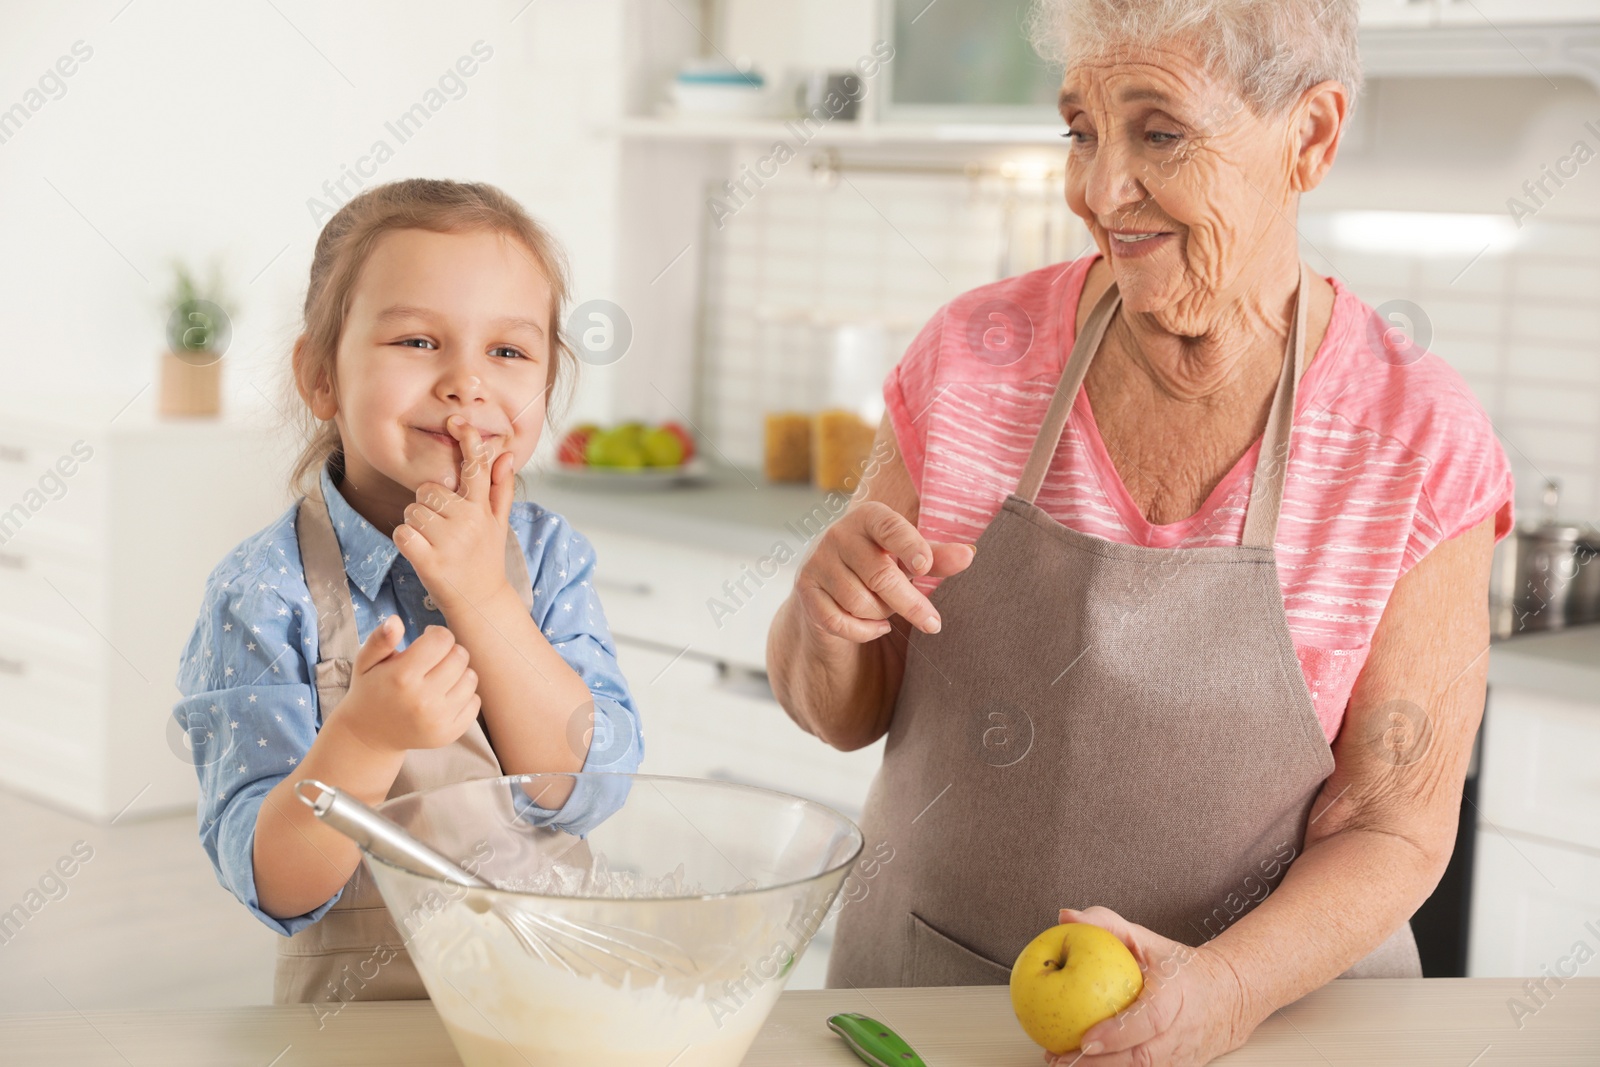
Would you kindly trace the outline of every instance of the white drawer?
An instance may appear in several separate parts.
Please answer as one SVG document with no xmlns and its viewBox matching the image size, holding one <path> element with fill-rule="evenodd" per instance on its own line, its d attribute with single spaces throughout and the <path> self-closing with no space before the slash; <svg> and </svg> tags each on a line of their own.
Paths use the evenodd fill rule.
<svg viewBox="0 0 1600 1067">
<path fill-rule="evenodd" d="M 685 655 L 679 658 L 619 641 L 619 661 L 639 708 L 645 734 L 644 772 L 726 780 L 767 787 L 829 804 L 852 818 L 859 817 L 871 780 L 881 762 L 883 741 L 853 752 L 840 752 L 801 730 L 775 701 L 750 697 L 729 687 L 716 666 Z"/>
<path fill-rule="evenodd" d="M 108 629 L 107 576 L 102 557 L 61 542 L 44 541 L 21 535 L 0 547 L 0 614 L 22 628 L 41 626 L 66 632 L 86 642 Z"/>
<path fill-rule="evenodd" d="M 81 427 L 22 424 L 0 420 L 0 544 L 23 533 L 44 541 L 66 540 L 82 546 L 98 544 L 104 533 L 105 472 L 110 433 L 102 433 L 97 441 Z"/>
<path fill-rule="evenodd" d="M 697 656 L 764 669 L 767 631 L 792 586 L 797 559 L 780 566 L 769 558 L 745 558 L 721 551 L 697 549 L 602 528 L 584 530 L 597 552 L 595 585 L 613 633 L 676 651 L 686 646 Z"/>
<path fill-rule="evenodd" d="M 1490 690 L 1485 727 L 1480 789 L 1480 811 L 1489 824 L 1600 851 L 1600 765 L 1594 757 L 1600 750 L 1600 694 L 1595 704 L 1581 704 L 1526 690 L 1495 686 Z"/>
<path fill-rule="evenodd" d="M 1600 854 L 1561 847 L 1482 827 L 1476 837 L 1468 957 L 1468 977 L 1535 977 L 1550 974 L 1600 977 Z M 1577 942 L 1587 943 L 1588 962 L 1580 968 L 1572 955 Z"/>
<path fill-rule="evenodd" d="M 103 727 L 100 711 L 104 705 L 104 658 L 100 647 L 90 646 L 69 635 L 36 627 L 23 629 L 8 620 L 0 626 L 0 718 L 35 733 L 84 745 L 96 738 Z"/>
</svg>

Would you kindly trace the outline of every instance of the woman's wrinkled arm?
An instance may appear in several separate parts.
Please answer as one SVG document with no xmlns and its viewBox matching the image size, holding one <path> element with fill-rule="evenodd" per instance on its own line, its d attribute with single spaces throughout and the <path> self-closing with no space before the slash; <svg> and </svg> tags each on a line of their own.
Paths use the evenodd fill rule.
<svg viewBox="0 0 1600 1067">
<path fill-rule="evenodd" d="M 1493 543 L 1493 517 L 1437 546 L 1397 582 L 1385 608 L 1334 747 L 1336 766 L 1312 807 L 1304 847 L 1275 892 L 1208 945 L 1238 976 L 1251 1028 L 1278 1008 L 1327 983 L 1364 957 L 1415 912 L 1436 887 L 1453 852 L 1465 774 L 1484 707 L 1489 641 L 1487 586 Z"/>
<path fill-rule="evenodd" d="M 1221 933 L 1194 948 L 1158 935 L 1103 907 L 1061 910 L 1060 921 L 1093 922 L 1113 931 L 1133 950 L 1145 974 L 1145 986 L 1134 1005 L 1084 1032 L 1084 1055 L 1046 1056 L 1046 1062 L 1113 1067 L 1154 1063 L 1198 1065 L 1241 1045 L 1271 1013 L 1332 980 L 1363 958 L 1414 913 L 1436 886 L 1453 851 L 1461 791 L 1485 695 L 1488 641 L 1487 578 L 1493 543 L 1493 518 L 1437 547 L 1397 582 L 1385 609 L 1334 747 L 1336 766 L 1312 806 L 1304 846 L 1297 857 L 1289 844 L 1275 850 L 1269 862 L 1291 864 L 1278 887 Z M 1250 885 L 1240 885 L 1238 897 L 1253 896 Z"/>
</svg>

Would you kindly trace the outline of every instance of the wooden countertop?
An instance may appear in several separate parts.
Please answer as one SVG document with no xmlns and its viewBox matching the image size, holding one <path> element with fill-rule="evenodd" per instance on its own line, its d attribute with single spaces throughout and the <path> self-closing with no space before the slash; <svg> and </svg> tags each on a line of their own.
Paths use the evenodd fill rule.
<svg viewBox="0 0 1600 1067">
<path fill-rule="evenodd" d="M 1271 1017 L 1245 1047 L 1214 1062 L 1228 1066 L 1314 1067 L 1478 1067 L 1600 1064 L 1600 978 L 1577 978 L 1552 991 L 1543 1007 L 1517 1024 L 1507 1002 L 1526 998 L 1522 979 L 1337 980 Z M 352 1003 L 321 1022 L 308 1006 L 145 1012 L 62 1012 L 0 1015 L 0 1058 L 7 1064 L 71 1067 L 291 1067 L 316 1064 L 455 1067 L 460 1064 L 430 1003 L 420 1002 Z M 860 1063 L 824 1025 L 826 1016 L 841 1011 L 861 1011 L 896 1027 L 933 1067 L 1041 1067 L 1043 1058 L 1014 1020 L 1005 986 L 924 989 L 810 990 L 785 992 L 744 1063 L 748 1067 L 860 1067 Z"/>
</svg>

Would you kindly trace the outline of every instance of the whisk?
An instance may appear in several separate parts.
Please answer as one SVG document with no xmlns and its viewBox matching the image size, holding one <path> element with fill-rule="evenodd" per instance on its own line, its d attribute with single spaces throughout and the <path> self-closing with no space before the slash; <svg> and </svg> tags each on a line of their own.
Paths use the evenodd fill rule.
<svg viewBox="0 0 1600 1067">
<path fill-rule="evenodd" d="M 479 914 L 491 912 L 504 922 L 522 947 L 548 965 L 558 966 L 579 977 L 599 971 L 614 983 L 620 983 L 629 970 L 670 978 L 692 978 L 702 970 L 691 956 L 668 940 L 643 932 L 607 924 L 580 924 L 563 918 L 537 915 L 475 894 L 467 896 L 466 905 Z M 462 869 L 457 863 L 418 840 L 397 824 L 346 793 L 312 778 L 297 782 L 294 793 L 323 822 L 353 840 L 370 854 L 409 870 L 422 871 L 466 888 L 496 890 L 497 886 Z"/>
</svg>

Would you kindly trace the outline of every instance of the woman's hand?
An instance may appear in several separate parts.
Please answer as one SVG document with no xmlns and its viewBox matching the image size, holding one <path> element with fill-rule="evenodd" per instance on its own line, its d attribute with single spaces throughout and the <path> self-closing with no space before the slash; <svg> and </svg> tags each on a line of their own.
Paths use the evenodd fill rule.
<svg viewBox="0 0 1600 1067">
<path fill-rule="evenodd" d="M 1045 1052 L 1045 1061 L 1051 1065 L 1089 1067 L 1198 1067 L 1244 1043 L 1255 1025 L 1247 1021 L 1245 992 L 1234 970 L 1212 950 L 1187 946 L 1126 920 L 1112 910 L 1099 906 L 1080 911 L 1062 908 L 1059 922 L 1082 922 L 1100 926 L 1115 934 L 1132 952 L 1144 975 L 1144 988 L 1135 1002 L 1122 1012 L 1091 1027 L 1083 1036 L 1082 1051 L 1056 1056 Z"/>
<path fill-rule="evenodd" d="M 412 563 L 422 583 L 447 617 L 460 608 L 482 603 L 509 586 L 504 562 L 513 495 L 514 458 L 508 450 L 494 454 L 467 420 L 455 414 L 445 424 L 461 444 L 463 459 L 459 477 L 460 494 L 437 482 L 425 482 L 417 487 L 417 502 L 404 508 L 405 521 L 396 527 L 392 536 L 398 550 Z"/>
<path fill-rule="evenodd" d="M 976 547 L 962 543 L 928 543 L 904 516 L 884 503 L 870 500 L 851 508 L 826 530 L 796 576 L 795 593 L 807 625 L 820 633 L 858 643 L 870 642 L 890 632 L 889 618 L 897 613 L 925 632 L 937 632 L 941 622 L 929 599 L 912 584 L 908 575 L 950 576 L 967 568 L 974 556 Z"/>
</svg>

